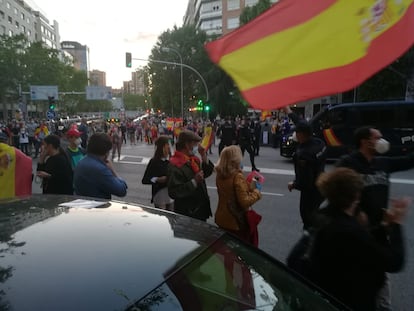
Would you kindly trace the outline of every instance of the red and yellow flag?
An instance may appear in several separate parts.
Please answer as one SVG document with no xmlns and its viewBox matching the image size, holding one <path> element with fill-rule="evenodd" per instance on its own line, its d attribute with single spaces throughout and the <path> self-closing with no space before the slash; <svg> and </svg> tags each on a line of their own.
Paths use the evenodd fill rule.
<svg viewBox="0 0 414 311">
<path fill-rule="evenodd" d="M 213 142 L 214 138 L 214 134 L 213 130 L 211 126 L 205 126 L 204 129 L 204 134 L 202 139 L 200 143 L 203 149 L 208 150 Z"/>
<path fill-rule="evenodd" d="M 414 0 L 284 0 L 275 4 L 267 11 L 239 29 L 221 38 L 206 45 L 206 49 L 211 59 L 230 75 L 238 86 L 244 97 L 253 107 L 265 110 L 274 109 L 313 98 L 329 95 L 348 90 L 360 84 L 382 68 L 388 65 L 410 48 L 414 42 Z"/>
<path fill-rule="evenodd" d="M 0 198 L 11 198 L 17 196 L 22 196 L 31 195 L 32 191 L 32 159 L 17 149 L 6 144 L 0 143 Z"/>
</svg>

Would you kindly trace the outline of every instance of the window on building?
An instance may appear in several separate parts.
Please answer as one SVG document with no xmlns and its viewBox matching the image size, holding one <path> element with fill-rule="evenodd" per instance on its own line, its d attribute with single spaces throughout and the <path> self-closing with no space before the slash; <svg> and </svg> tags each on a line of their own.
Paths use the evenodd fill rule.
<svg viewBox="0 0 414 311">
<path fill-rule="evenodd" d="M 24 35 L 25 33 L 26 35 L 26 28 L 23 24 L 21 27 L 21 30 Z"/>
<path fill-rule="evenodd" d="M 240 23 L 239 17 L 235 17 L 237 18 L 229 18 L 227 21 L 227 29 L 234 29 L 239 27 Z"/>
<path fill-rule="evenodd" d="M 17 8 L 14 8 L 14 14 L 17 15 L 18 15 L 18 11 Z"/>
<path fill-rule="evenodd" d="M 27 36 L 30 37 L 31 35 L 31 30 L 28 30 L 27 32 Z"/>
<path fill-rule="evenodd" d="M 18 21 L 15 21 L 15 27 L 17 28 L 21 27 L 20 26 Z"/>
<path fill-rule="evenodd" d="M 27 18 L 26 21 L 29 25 L 30 24 L 30 20 L 31 19 Z"/>
<path fill-rule="evenodd" d="M 21 18 L 24 22 L 25 19 L 25 17 L 24 13 L 21 13 Z"/>
<path fill-rule="evenodd" d="M 0 10 L 0 18 L 4 19 L 5 17 L 5 13 L 4 12 Z"/>
<path fill-rule="evenodd" d="M 44 33 L 45 29 L 43 25 L 41 25 L 41 33 Z"/>
<path fill-rule="evenodd" d="M 208 30 L 217 29 L 221 29 L 222 27 L 222 20 L 220 19 L 213 19 L 215 20 L 211 20 L 203 21 L 200 26 L 201 29 L 206 31 Z"/>
<path fill-rule="evenodd" d="M 256 5 L 258 2 L 258 0 L 245 0 L 245 5 L 246 7 L 250 7 Z"/>
<path fill-rule="evenodd" d="M 6 27 L 2 25 L 1 25 L 0 29 L 0 33 L 1 35 L 5 35 L 6 33 Z"/>
<path fill-rule="evenodd" d="M 12 37 L 13 35 L 13 31 L 11 30 L 9 30 L 9 36 Z"/>
<path fill-rule="evenodd" d="M 11 7 L 10 3 L 8 1 L 6 5 L 7 9 L 10 9 Z"/>
<path fill-rule="evenodd" d="M 214 12 L 219 12 L 221 9 L 221 1 L 216 1 L 212 2 L 202 3 L 201 6 L 200 11 L 202 14 Z"/>
<path fill-rule="evenodd" d="M 228 0 L 227 5 L 227 10 L 235 10 L 240 9 L 240 0 Z"/>
<path fill-rule="evenodd" d="M 8 16 L 8 23 L 12 24 L 13 22 L 12 17 L 10 16 Z"/>
</svg>

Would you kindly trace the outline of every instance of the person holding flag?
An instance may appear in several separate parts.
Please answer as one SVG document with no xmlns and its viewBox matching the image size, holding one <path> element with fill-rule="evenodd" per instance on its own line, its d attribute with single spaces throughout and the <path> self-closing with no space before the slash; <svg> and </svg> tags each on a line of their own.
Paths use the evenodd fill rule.
<svg viewBox="0 0 414 311">
<path fill-rule="evenodd" d="M 204 221 L 206 221 L 212 214 L 205 178 L 209 177 L 214 172 L 214 164 L 208 160 L 206 151 L 200 144 L 201 138 L 192 131 L 182 130 L 179 135 L 176 144 L 176 150 L 174 154 L 170 159 L 167 176 L 168 182 L 168 190 L 169 196 L 174 200 L 174 208 L 175 212 Z M 197 150 L 201 157 L 201 160 L 196 156 Z"/>
</svg>

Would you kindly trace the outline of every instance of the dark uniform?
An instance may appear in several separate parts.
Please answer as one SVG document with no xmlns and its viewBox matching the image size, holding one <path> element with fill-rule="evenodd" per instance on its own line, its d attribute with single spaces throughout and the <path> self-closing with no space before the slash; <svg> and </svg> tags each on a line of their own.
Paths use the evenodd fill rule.
<svg viewBox="0 0 414 311">
<path fill-rule="evenodd" d="M 224 148 L 224 147 L 229 146 L 235 144 L 237 138 L 236 133 L 236 127 L 228 118 L 225 123 L 220 126 L 217 132 L 217 138 L 218 136 L 221 140 L 219 144 L 219 155 Z"/>
<path fill-rule="evenodd" d="M 324 170 L 326 157 L 325 156 L 325 143 L 317 137 L 312 137 L 304 143 L 298 145 L 295 153 L 293 157 L 295 173 L 295 179 L 293 184 L 294 188 L 301 192 L 300 199 L 300 213 L 305 229 L 311 226 L 313 215 L 318 209 L 323 200 L 323 198 L 316 186 L 315 182 L 318 177 Z"/>
<path fill-rule="evenodd" d="M 243 156 L 244 156 L 245 149 L 249 154 L 250 162 L 251 162 L 252 170 L 254 170 L 259 171 L 255 165 L 255 161 L 254 159 L 255 155 L 253 149 L 253 141 L 254 137 L 248 124 L 245 123 L 240 125 L 238 132 L 238 140 Z"/>
</svg>

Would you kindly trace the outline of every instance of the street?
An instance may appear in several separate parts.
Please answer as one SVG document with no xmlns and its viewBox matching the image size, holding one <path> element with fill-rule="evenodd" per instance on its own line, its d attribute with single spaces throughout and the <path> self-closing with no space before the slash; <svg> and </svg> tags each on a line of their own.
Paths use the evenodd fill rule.
<svg viewBox="0 0 414 311">
<path fill-rule="evenodd" d="M 299 191 L 288 192 L 287 183 L 294 178 L 293 165 L 290 160 L 280 157 L 279 150 L 269 147 L 260 147 L 260 156 L 256 157 L 256 164 L 265 178 L 262 191 L 263 197 L 253 208 L 264 217 L 259 227 L 259 247 L 274 257 L 284 262 L 289 251 L 301 235 L 302 226 L 299 214 Z M 124 198 L 113 197 L 117 200 L 122 200 L 151 206 L 150 200 L 151 194 L 151 186 L 143 185 L 141 181 L 146 165 L 153 154 L 154 146 L 141 143 L 131 147 L 129 143 L 123 146 L 121 160 L 115 161 L 114 166 L 118 174 L 128 182 L 128 195 Z M 414 262 L 411 257 L 414 250 L 414 218 L 412 210 L 408 216 L 404 225 L 407 251 L 406 264 L 403 271 L 391 276 L 392 294 L 394 310 L 408 310 L 410 305 L 414 305 L 414 296 L 408 293 L 414 293 L 414 283 L 411 277 L 414 273 Z M 414 170 L 392 174 L 391 197 L 410 196 L 414 197 Z M 217 204 L 217 193 L 215 187 L 215 175 L 211 175 L 207 180 L 213 215 Z M 245 154 L 243 162 L 246 175 L 251 169 L 248 154 Z M 218 158 L 217 147 L 213 147 L 213 154 L 208 157 L 215 163 Z M 34 182 L 33 193 L 41 193 L 40 185 Z M 328 164 L 327 170 L 332 169 L 332 164 Z M 210 217 L 209 222 L 214 224 L 214 219 Z"/>
</svg>

